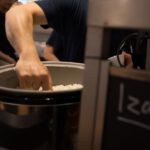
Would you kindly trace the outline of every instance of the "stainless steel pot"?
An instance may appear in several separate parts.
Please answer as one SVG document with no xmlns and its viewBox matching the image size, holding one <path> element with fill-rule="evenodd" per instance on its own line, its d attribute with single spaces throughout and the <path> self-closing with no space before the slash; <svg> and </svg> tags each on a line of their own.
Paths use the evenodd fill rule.
<svg viewBox="0 0 150 150">
<path fill-rule="evenodd" d="M 0 122 L 1 122 L 10 126 L 14 128 L 28 128 L 39 124 L 49 119 L 50 119 L 50 110 L 51 108 L 63 105 L 68 105 L 74 103 L 79 103 L 80 101 L 81 94 L 82 90 L 82 88 L 77 89 L 73 90 L 61 91 L 39 91 L 27 90 L 17 89 L 18 85 L 18 81 L 14 66 L 12 65 L 7 65 L 0 68 Z M 75 83 L 82 84 L 83 78 L 84 64 L 79 63 L 61 62 L 44 62 L 44 65 L 47 66 L 51 73 L 54 85 L 58 85 L 62 84 L 66 85 Z"/>
</svg>

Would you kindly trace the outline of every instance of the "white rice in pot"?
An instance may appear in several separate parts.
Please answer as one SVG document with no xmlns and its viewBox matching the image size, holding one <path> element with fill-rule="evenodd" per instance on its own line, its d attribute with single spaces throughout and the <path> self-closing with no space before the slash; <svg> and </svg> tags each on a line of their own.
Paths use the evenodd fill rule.
<svg viewBox="0 0 150 150">
<path fill-rule="evenodd" d="M 69 84 L 67 85 L 56 85 L 52 87 L 53 89 L 53 91 L 64 91 L 68 90 L 79 89 L 83 88 L 83 85 L 81 84 Z M 41 88 L 40 86 L 39 91 L 42 91 L 42 87 Z"/>
</svg>

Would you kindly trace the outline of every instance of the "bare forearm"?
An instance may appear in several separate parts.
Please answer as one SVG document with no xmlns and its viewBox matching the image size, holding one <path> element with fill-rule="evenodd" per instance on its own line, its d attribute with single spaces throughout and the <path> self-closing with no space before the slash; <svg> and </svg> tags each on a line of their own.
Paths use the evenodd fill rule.
<svg viewBox="0 0 150 150">
<path fill-rule="evenodd" d="M 36 51 L 33 40 L 33 35 L 32 37 L 33 31 L 33 18 L 31 13 L 28 13 L 28 12 L 24 6 L 21 6 L 16 9 L 13 8 L 9 11 L 8 12 L 6 16 L 6 30 L 7 36 L 10 42 L 15 49 L 20 55 L 20 57 L 26 57 L 26 55 L 30 56 L 28 54 L 30 51 L 30 55 L 36 55 Z M 24 10 L 26 11 L 22 11 L 22 7 Z"/>
<path fill-rule="evenodd" d="M 47 46 L 44 50 L 44 58 L 49 61 L 59 61 L 59 60 L 55 55 L 53 51 L 54 51 L 52 46 L 47 45 Z"/>
<path fill-rule="evenodd" d="M 28 53 L 29 50 L 33 52 L 31 53 L 36 53 L 35 46 L 33 39 L 33 24 L 47 24 L 47 21 L 43 11 L 38 5 L 34 3 L 30 3 L 30 4 L 16 6 L 12 8 L 7 12 L 6 17 L 6 33 L 9 40 L 13 46 L 19 53 L 24 54 Z"/>
<path fill-rule="evenodd" d="M 1 59 L 9 63 L 16 63 L 16 61 L 8 55 L 4 54 L 1 50 L 0 53 L 0 59 Z"/>
<path fill-rule="evenodd" d="M 32 89 L 32 88 L 36 90 L 41 86 L 44 90 L 48 90 L 52 88 L 52 82 L 48 69 L 42 63 L 39 58 L 35 45 L 33 38 L 33 23 L 43 24 L 46 23 L 46 19 L 44 14 L 40 7 L 33 3 L 31 4 L 23 5 L 12 8 L 7 12 L 6 17 L 6 32 L 8 39 L 12 45 L 19 54 L 19 59 L 16 65 L 16 71 L 18 76 L 19 82 L 21 88 Z"/>
<path fill-rule="evenodd" d="M 46 56 L 45 59 L 49 61 L 59 61 L 59 60 L 54 54 L 50 54 Z"/>
</svg>

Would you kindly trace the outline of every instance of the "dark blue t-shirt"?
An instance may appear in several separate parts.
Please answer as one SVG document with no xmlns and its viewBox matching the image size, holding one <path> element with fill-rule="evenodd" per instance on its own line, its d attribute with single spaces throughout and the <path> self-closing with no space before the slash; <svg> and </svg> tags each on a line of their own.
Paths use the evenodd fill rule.
<svg viewBox="0 0 150 150">
<path fill-rule="evenodd" d="M 65 54 L 64 59 L 68 61 L 83 61 L 84 52 L 85 40 L 86 28 L 87 8 L 88 0 L 44 0 L 36 2 L 43 10 L 45 14 L 48 21 L 48 25 L 53 28 L 60 34 L 64 37 L 64 46 Z M 110 47 L 111 55 L 116 53 L 115 49 L 117 49 L 120 42 L 126 35 L 131 34 L 129 33 L 133 31 L 118 31 L 114 30 L 112 33 Z M 123 34 L 120 33 L 122 32 Z"/>
<path fill-rule="evenodd" d="M 49 37 L 46 43 L 48 45 L 53 47 L 54 52 L 53 52 L 59 60 L 64 61 L 68 61 L 64 58 L 67 58 L 65 56 L 64 41 L 64 37 L 56 32 L 57 31 L 53 31 L 51 35 Z"/>
<path fill-rule="evenodd" d="M 65 60 L 70 61 L 83 62 L 84 53 L 85 45 L 86 24 L 87 8 L 87 0 L 45 0 L 41 1 L 38 1 L 36 2 L 43 10 L 46 16 L 48 22 L 48 26 L 54 28 L 58 33 L 64 37 Z"/>
<path fill-rule="evenodd" d="M 14 48 L 13 48 L 7 39 L 5 29 L 5 14 L 0 12 L 0 51 L 1 51 L 6 54 L 15 59 L 16 61 L 17 59 L 17 57 L 16 57 Z"/>
</svg>

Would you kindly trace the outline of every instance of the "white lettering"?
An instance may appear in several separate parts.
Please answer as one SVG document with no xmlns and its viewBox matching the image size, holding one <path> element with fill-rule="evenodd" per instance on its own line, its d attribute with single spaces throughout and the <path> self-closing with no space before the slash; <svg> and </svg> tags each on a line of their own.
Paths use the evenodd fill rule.
<svg viewBox="0 0 150 150">
<path fill-rule="evenodd" d="M 132 103 L 128 104 L 127 109 L 131 112 L 136 115 L 140 115 L 140 112 L 134 107 L 136 106 L 140 103 L 138 98 L 136 98 L 132 96 L 128 96 L 128 97 L 131 102 Z"/>
<path fill-rule="evenodd" d="M 125 87 L 124 83 L 120 83 L 119 92 L 119 98 L 118 109 L 119 113 L 123 114 L 124 116 L 118 116 L 118 120 L 124 122 L 134 125 L 135 125 L 142 128 L 149 130 L 150 130 L 150 127 L 149 122 L 144 121 L 144 119 L 142 122 L 141 118 L 142 116 L 140 115 L 150 115 L 150 100 L 139 99 L 138 97 L 135 97 L 131 95 L 126 95 L 128 96 L 127 99 L 124 99 L 125 96 L 124 95 Z M 132 113 L 130 114 L 135 115 L 140 117 L 140 119 L 139 121 L 137 117 L 135 118 L 134 119 L 132 115 L 132 119 L 127 117 L 127 116 L 124 115 L 128 115 L 128 113 Z M 125 101 L 127 102 L 124 102 Z"/>
<path fill-rule="evenodd" d="M 143 114 L 150 114 L 150 101 L 145 101 L 141 108 L 142 115 Z"/>
<path fill-rule="evenodd" d="M 124 122 L 137 126 L 145 129 L 150 131 L 150 126 L 146 124 L 133 120 L 128 118 L 123 118 L 125 117 L 118 116 L 117 120 L 118 119 L 120 121 Z"/>
<path fill-rule="evenodd" d="M 122 112 L 123 110 L 123 105 L 124 91 L 124 84 L 122 82 L 120 85 L 119 98 L 119 112 Z"/>
</svg>

